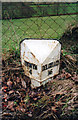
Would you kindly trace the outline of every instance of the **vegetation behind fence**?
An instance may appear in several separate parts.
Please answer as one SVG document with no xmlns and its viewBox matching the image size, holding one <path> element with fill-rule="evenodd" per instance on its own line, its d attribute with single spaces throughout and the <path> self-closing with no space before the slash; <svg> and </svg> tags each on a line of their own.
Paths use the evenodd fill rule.
<svg viewBox="0 0 78 120">
<path fill-rule="evenodd" d="M 12 51 L 19 50 L 19 43 L 22 39 L 27 38 L 38 38 L 42 39 L 43 38 L 52 39 L 52 38 L 56 39 L 60 39 L 63 34 L 68 28 L 69 26 L 73 26 L 73 25 L 77 24 L 77 13 L 78 15 L 77 9 L 78 3 L 43 3 L 14 3 L 10 2 L 12 3 L 3 3 L 2 6 L 2 40 L 2 44 L 3 52 L 6 51 L 8 52 L 12 50 Z"/>
<path fill-rule="evenodd" d="M 71 14 L 75 14 L 77 11 L 77 3 L 46 3 L 44 4 L 40 3 L 42 4 L 38 3 L 3 3 L 2 12 L 3 19 L 9 19 L 10 17 L 10 19 L 19 18 L 27 18 L 37 16 L 41 16 L 56 15 Z M 7 16 L 7 12 L 9 16 L 9 18 Z"/>
</svg>

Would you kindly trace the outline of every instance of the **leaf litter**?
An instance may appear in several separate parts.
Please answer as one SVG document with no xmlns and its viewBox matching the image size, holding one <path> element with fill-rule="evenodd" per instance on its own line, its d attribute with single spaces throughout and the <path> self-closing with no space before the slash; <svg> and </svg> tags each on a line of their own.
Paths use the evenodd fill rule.
<svg viewBox="0 0 78 120">
<path fill-rule="evenodd" d="M 43 119 L 47 120 L 48 119 L 57 120 L 61 120 L 66 118 L 66 120 L 68 119 L 69 120 L 72 118 L 72 120 L 77 120 L 78 111 L 78 96 L 77 92 L 78 82 L 78 76 L 74 71 L 73 75 L 65 70 L 64 67 L 61 71 L 59 75 L 58 75 L 52 80 L 45 85 L 40 87 L 36 89 L 32 89 L 30 85 L 31 83 L 30 79 L 26 76 L 25 75 L 21 65 L 20 64 L 20 68 L 16 64 L 13 69 L 10 69 L 12 64 L 12 62 L 10 66 L 8 64 L 8 69 L 7 66 L 6 61 L 4 61 L 6 66 L 5 65 L 5 69 L 3 66 L 2 79 L 2 90 L 3 94 L 2 103 L 2 119 L 4 120 L 11 119 L 15 120 L 14 119 L 18 120 L 25 119 L 29 120 L 34 119 L 39 119 L 39 120 Z M 17 69 L 18 67 L 19 69 Z M 10 62 L 9 63 L 10 65 Z"/>
</svg>

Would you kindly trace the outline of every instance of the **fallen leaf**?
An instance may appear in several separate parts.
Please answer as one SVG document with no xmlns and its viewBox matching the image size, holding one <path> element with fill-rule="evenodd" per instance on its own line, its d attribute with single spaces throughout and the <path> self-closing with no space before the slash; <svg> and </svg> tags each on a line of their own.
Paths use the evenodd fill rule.
<svg viewBox="0 0 78 120">
<path fill-rule="evenodd" d="M 5 90 L 9 87 L 5 86 L 1 88 L 3 89 L 1 90 L 4 90 L 5 88 Z"/>
<path fill-rule="evenodd" d="M 71 74 L 69 73 L 65 73 L 65 78 L 67 79 L 71 77 Z"/>
<path fill-rule="evenodd" d="M 62 73 L 65 73 L 66 72 L 63 68 L 62 71 Z"/>
<path fill-rule="evenodd" d="M 54 103 L 56 104 L 56 105 L 60 107 L 62 104 L 62 102 L 60 101 L 58 101 Z"/>
<path fill-rule="evenodd" d="M 57 111 L 55 106 L 52 106 L 52 111 L 56 113 Z"/>
<path fill-rule="evenodd" d="M 78 83 L 78 75 L 73 75 L 73 77 L 71 77 L 74 82 L 75 80 L 75 83 Z"/>
<path fill-rule="evenodd" d="M 65 55 L 65 57 L 69 60 L 73 62 L 76 62 L 77 60 L 73 58 L 73 57 L 69 55 Z"/>
<path fill-rule="evenodd" d="M 65 77 L 65 74 L 63 72 L 61 75 L 61 79 Z"/>
<path fill-rule="evenodd" d="M 8 92 L 5 90 L 4 88 L 4 92 Z"/>
<path fill-rule="evenodd" d="M 30 95 L 30 98 L 34 98 L 38 96 L 38 94 L 36 92 L 32 91 Z"/>
<path fill-rule="evenodd" d="M 10 90 L 9 93 L 10 94 L 14 93 L 14 90 Z"/>
<path fill-rule="evenodd" d="M 21 106 L 21 110 L 24 114 L 25 110 L 23 107 L 22 108 Z"/>
<path fill-rule="evenodd" d="M 13 115 L 10 113 L 3 113 L 3 116 L 9 116 L 9 117 Z"/>
<path fill-rule="evenodd" d="M 4 94 L 4 96 L 6 99 L 8 95 L 6 94 Z"/>
<path fill-rule="evenodd" d="M 11 87 L 13 83 L 10 81 L 8 81 L 7 84 L 10 88 Z"/>
<path fill-rule="evenodd" d="M 17 83 L 21 82 L 20 81 L 20 78 L 18 76 L 17 78 Z"/>
<path fill-rule="evenodd" d="M 61 51 L 62 55 L 64 51 L 62 49 Z"/>
<path fill-rule="evenodd" d="M 8 101 L 8 105 L 9 107 L 7 108 L 12 109 L 14 105 L 14 101 Z"/>
<path fill-rule="evenodd" d="M 36 99 L 38 98 L 33 98 L 34 101 L 38 100 Z"/>
<path fill-rule="evenodd" d="M 22 82 L 22 85 L 25 89 L 26 87 L 26 83 L 23 79 L 21 82 Z"/>
<path fill-rule="evenodd" d="M 30 113 L 27 115 L 30 117 L 32 117 L 32 114 Z"/>
<path fill-rule="evenodd" d="M 58 80 L 62 79 L 61 78 L 61 75 L 59 75 L 55 78 Z"/>
</svg>

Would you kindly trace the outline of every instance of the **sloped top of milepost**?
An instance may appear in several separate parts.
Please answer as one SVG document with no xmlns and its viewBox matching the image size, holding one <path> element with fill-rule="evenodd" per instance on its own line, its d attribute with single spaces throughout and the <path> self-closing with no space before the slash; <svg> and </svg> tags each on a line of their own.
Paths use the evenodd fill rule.
<svg viewBox="0 0 78 120">
<path fill-rule="evenodd" d="M 49 55 L 59 42 L 56 40 L 34 40 L 28 39 L 30 40 L 24 40 L 23 43 L 25 43 L 25 44 L 35 56 L 41 64 L 44 62 L 44 61 Z"/>
</svg>

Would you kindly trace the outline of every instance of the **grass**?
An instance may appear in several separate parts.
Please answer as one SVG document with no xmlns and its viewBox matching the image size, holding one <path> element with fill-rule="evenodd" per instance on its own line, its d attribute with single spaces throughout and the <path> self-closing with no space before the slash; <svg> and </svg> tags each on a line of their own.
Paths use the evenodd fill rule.
<svg viewBox="0 0 78 120">
<path fill-rule="evenodd" d="M 53 39 L 51 38 L 56 39 L 60 39 L 60 38 L 65 31 L 67 27 L 70 23 L 73 24 L 76 20 L 76 15 L 69 15 L 71 16 L 66 15 L 64 16 L 58 16 L 42 17 L 28 18 L 20 19 L 6 20 L 2 20 L 2 47 L 3 53 L 6 52 L 8 52 L 12 50 L 12 51 L 19 50 L 19 44 L 22 39 L 27 38 L 42 38 Z"/>
</svg>

